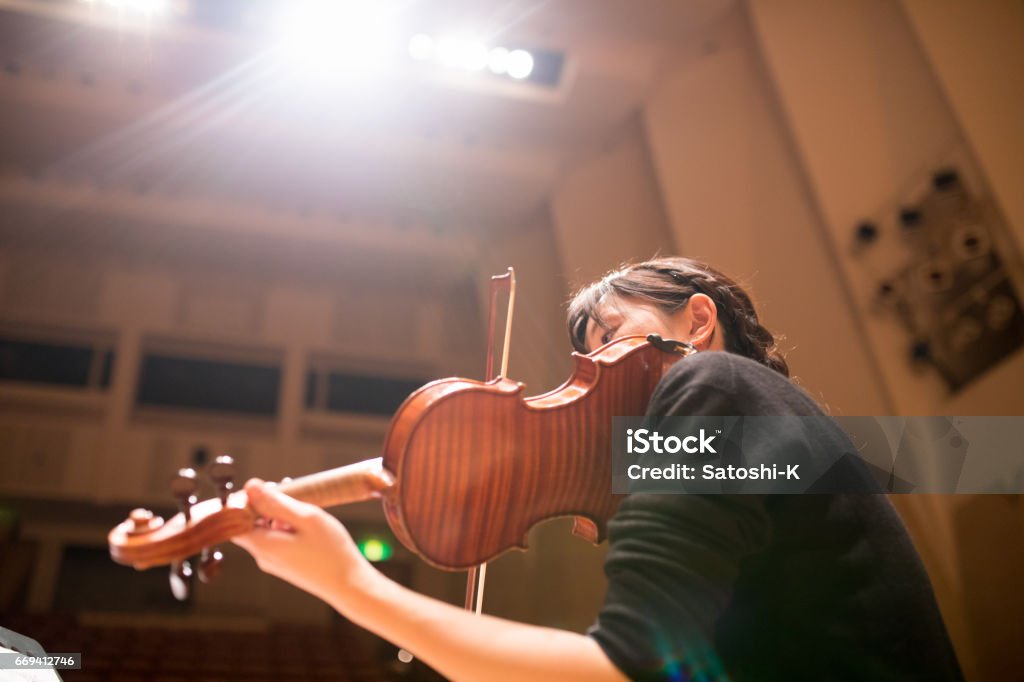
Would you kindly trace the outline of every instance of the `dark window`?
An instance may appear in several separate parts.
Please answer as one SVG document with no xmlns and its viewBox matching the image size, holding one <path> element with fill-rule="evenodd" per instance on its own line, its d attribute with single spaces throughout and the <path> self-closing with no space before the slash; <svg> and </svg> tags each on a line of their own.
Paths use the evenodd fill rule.
<svg viewBox="0 0 1024 682">
<path fill-rule="evenodd" d="M 392 415 L 407 397 L 427 382 L 417 379 L 400 379 L 336 372 L 311 372 L 307 375 L 306 400 L 306 407 L 325 409 L 329 411 L 384 415 Z M 318 387 L 324 394 L 324 405 L 319 405 L 317 399 Z M 320 386 L 318 382 L 325 382 L 325 386 Z"/>
<path fill-rule="evenodd" d="M 230 362 L 152 354 L 143 356 L 138 393 L 138 403 L 145 405 L 186 408 L 267 416 L 276 416 L 281 375 L 279 366 Z"/>
<path fill-rule="evenodd" d="M 6 380 L 86 387 L 90 385 L 90 372 L 96 353 L 103 354 L 99 358 L 98 386 L 105 388 L 109 386 L 110 372 L 114 355 L 112 351 L 100 351 L 90 345 L 72 345 L 0 339 L 0 379 Z"/>
</svg>

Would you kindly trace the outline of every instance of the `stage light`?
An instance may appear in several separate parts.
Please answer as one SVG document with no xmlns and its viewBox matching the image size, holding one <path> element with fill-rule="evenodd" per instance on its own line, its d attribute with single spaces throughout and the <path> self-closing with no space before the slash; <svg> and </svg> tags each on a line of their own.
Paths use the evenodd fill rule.
<svg viewBox="0 0 1024 682">
<path fill-rule="evenodd" d="M 465 38 L 448 36 L 443 38 L 438 42 L 437 53 L 437 61 L 443 66 L 474 71 L 481 71 L 487 66 L 488 54 L 487 47 L 477 41 Z"/>
<path fill-rule="evenodd" d="M 458 41 L 450 37 L 443 37 L 437 42 L 436 60 L 441 65 L 453 68 L 458 64 Z"/>
<path fill-rule="evenodd" d="M 506 73 L 508 68 L 508 64 L 509 50 L 503 47 L 495 47 L 490 50 L 488 57 L 488 67 L 493 74 L 502 75 Z"/>
<path fill-rule="evenodd" d="M 535 53 L 525 49 L 496 46 L 490 47 L 468 34 L 450 34 L 437 37 L 419 32 L 407 40 L 408 55 L 412 60 L 452 70 L 469 71 L 522 81 L 528 79 L 532 85 L 544 87 L 556 87 L 565 57 L 558 53 L 542 50 Z"/>
<path fill-rule="evenodd" d="M 435 45 L 433 38 L 425 34 L 416 34 L 410 40 L 408 46 L 409 56 L 418 61 L 426 61 L 434 57 Z"/>
<path fill-rule="evenodd" d="M 532 73 L 534 66 L 534 60 L 531 54 L 525 50 L 517 49 L 509 53 L 507 59 L 507 72 L 510 77 L 517 79 L 525 79 Z"/>
<path fill-rule="evenodd" d="M 166 3 L 162 0 L 130 0 L 126 3 L 129 7 L 141 12 L 149 14 L 154 14 L 162 12 L 166 9 Z"/>
<path fill-rule="evenodd" d="M 465 44 L 462 53 L 461 64 L 462 68 L 473 71 L 478 71 L 482 70 L 487 66 L 488 60 L 488 51 L 485 45 L 478 42 L 472 41 Z"/>
<path fill-rule="evenodd" d="M 350 76 L 364 75 L 383 67 L 395 48 L 388 3 L 347 0 L 308 0 L 286 4 L 287 10 L 277 21 L 279 32 L 278 51 L 295 66 L 307 72 L 333 76 L 340 75 Z"/>
<path fill-rule="evenodd" d="M 461 60 L 462 40 L 454 37 L 443 37 L 438 41 L 437 60 L 441 65 L 451 68 L 457 68 Z"/>
</svg>

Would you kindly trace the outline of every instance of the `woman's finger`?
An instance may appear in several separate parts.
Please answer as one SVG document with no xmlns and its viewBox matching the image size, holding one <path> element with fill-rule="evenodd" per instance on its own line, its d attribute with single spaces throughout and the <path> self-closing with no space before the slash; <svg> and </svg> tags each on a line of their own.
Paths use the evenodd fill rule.
<svg viewBox="0 0 1024 682">
<path fill-rule="evenodd" d="M 273 556 L 294 546 L 296 540 L 294 536 L 270 531 L 263 529 L 258 529 L 233 537 L 231 541 L 251 554 L 259 562 L 261 557 Z"/>
<path fill-rule="evenodd" d="M 297 528 L 318 509 L 314 506 L 301 502 L 282 493 L 274 487 L 258 479 L 252 479 L 244 486 L 251 507 L 260 516 L 278 521 L 282 521 L 292 528 Z"/>
</svg>

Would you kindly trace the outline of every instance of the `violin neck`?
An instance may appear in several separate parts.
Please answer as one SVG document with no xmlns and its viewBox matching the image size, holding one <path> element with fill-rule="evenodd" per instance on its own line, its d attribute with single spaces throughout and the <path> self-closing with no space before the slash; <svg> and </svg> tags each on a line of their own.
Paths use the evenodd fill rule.
<svg viewBox="0 0 1024 682">
<path fill-rule="evenodd" d="M 383 491 L 392 486 L 394 482 L 393 476 L 383 467 L 382 458 L 375 458 L 361 462 L 301 477 L 281 483 L 278 488 L 286 494 L 296 499 L 324 508 L 357 502 L 379 497 Z"/>
</svg>

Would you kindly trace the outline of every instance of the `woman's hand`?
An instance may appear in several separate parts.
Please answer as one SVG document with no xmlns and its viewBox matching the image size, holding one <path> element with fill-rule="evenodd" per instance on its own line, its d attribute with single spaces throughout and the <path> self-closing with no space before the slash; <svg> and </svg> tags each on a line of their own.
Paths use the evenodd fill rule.
<svg viewBox="0 0 1024 682">
<path fill-rule="evenodd" d="M 292 498 L 259 479 L 252 479 L 244 486 L 249 503 L 254 512 L 267 522 L 232 540 L 251 554 L 261 570 L 278 577 L 332 604 L 375 570 L 362 556 L 348 532 L 338 520 L 318 507 Z"/>
<path fill-rule="evenodd" d="M 452 680 L 486 680 L 515 682 L 554 679 L 566 682 L 624 682 L 624 678 L 592 638 L 569 632 L 516 623 L 486 615 L 482 616 L 409 590 L 379 574 L 361 555 L 345 528 L 334 518 L 316 506 L 297 501 L 255 478 L 244 486 L 253 510 L 269 522 L 233 540 L 253 555 L 260 568 L 320 598 L 357 624 L 408 650 Z"/>
</svg>

